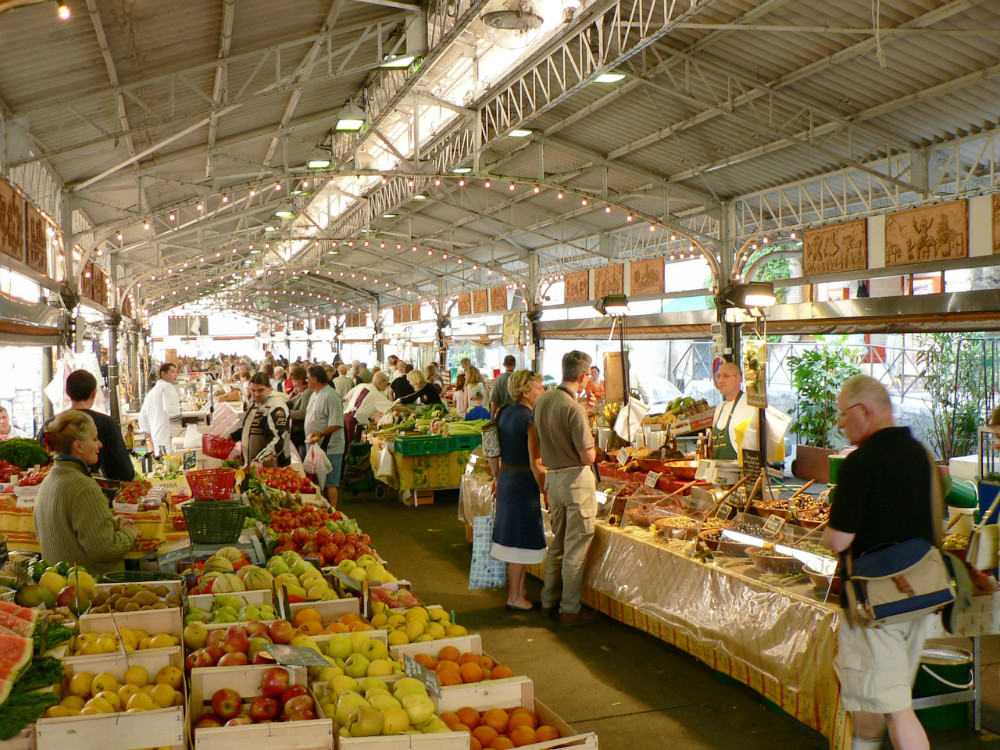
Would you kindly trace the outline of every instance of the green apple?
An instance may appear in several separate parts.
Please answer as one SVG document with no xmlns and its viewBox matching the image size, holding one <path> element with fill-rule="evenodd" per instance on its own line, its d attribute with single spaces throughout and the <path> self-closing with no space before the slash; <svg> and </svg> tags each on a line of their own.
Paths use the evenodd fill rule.
<svg viewBox="0 0 1000 750">
<path fill-rule="evenodd" d="M 317 680 L 331 683 L 336 677 L 343 676 L 343 670 L 340 668 L 332 665 L 328 667 L 322 667 L 318 669 Z"/>
<path fill-rule="evenodd" d="M 382 659 L 374 659 L 370 661 L 366 674 L 369 676 L 382 677 L 392 675 L 392 665 L 389 659 L 380 658 Z"/>
<path fill-rule="evenodd" d="M 351 641 L 346 635 L 336 634 L 331 637 L 327 644 L 327 655 L 336 659 L 347 659 L 353 652 Z"/>
<path fill-rule="evenodd" d="M 357 679 L 366 676 L 370 661 L 360 653 L 354 653 L 349 657 L 345 663 L 344 673 L 349 676 Z"/>
<path fill-rule="evenodd" d="M 382 735 L 392 735 L 406 732 L 410 727 L 409 717 L 406 711 L 400 707 L 389 707 L 380 709 L 383 717 L 383 722 Z"/>
<path fill-rule="evenodd" d="M 391 707 L 402 708 L 401 703 L 395 698 L 390 695 L 387 692 L 376 691 L 366 694 L 366 698 L 372 707 L 381 710 Z"/>
<path fill-rule="evenodd" d="M 393 693 L 397 699 L 402 700 L 406 695 L 413 694 L 427 695 L 427 691 L 425 686 L 420 680 L 410 677 L 404 677 L 396 682 L 393 689 Z"/>
<path fill-rule="evenodd" d="M 354 653 L 362 653 L 365 646 L 372 637 L 366 631 L 356 631 L 348 634 L 349 639 Z"/>
<path fill-rule="evenodd" d="M 380 640 L 372 638 L 362 647 L 361 651 L 369 660 L 382 659 L 387 659 L 389 655 L 387 644 Z"/>
<path fill-rule="evenodd" d="M 336 676 L 329 681 L 329 686 L 334 695 L 339 697 L 342 694 L 349 691 L 358 692 L 358 682 L 352 677 L 342 674 Z"/>
<path fill-rule="evenodd" d="M 383 727 L 383 717 L 381 712 L 369 706 L 359 706 L 348 717 L 347 727 L 352 737 L 374 736 L 381 734 Z"/>
<path fill-rule="evenodd" d="M 353 569 L 357 567 L 357 563 L 355 561 L 348 559 L 344 559 L 337 567 L 338 571 L 345 573 L 350 573 Z"/>
<path fill-rule="evenodd" d="M 390 692 L 385 681 L 376 676 L 367 676 L 360 680 L 359 681 L 359 692 L 366 693 L 370 690 L 377 689 L 382 690 L 386 692 Z"/>
<path fill-rule="evenodd" d="M 335 712 L 335 719 L 340 726 L 345 727 L 349 725 L 349 718 L 354 711 L 361 706 L 370 707 L 366 700 L 358 693 L 354 691 L 346 691 L 341 693 L 337 700 Z"/>
<path fill-rule="evenodd" d="M 406 711 L 410 719 L 411 724 L 416 725 L 420 725 L 429 720 L 434 714 L 435 709 L 433 701 L 426 694 L 416 693 L 412 693 L 402 698 L 401 702 L 402 706 Z"/>
</svg>

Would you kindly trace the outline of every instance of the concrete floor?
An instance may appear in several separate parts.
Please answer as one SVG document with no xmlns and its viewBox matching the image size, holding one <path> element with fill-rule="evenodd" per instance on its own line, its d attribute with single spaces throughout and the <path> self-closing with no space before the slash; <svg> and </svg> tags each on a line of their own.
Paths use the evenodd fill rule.
<svg viewBox="0 0 1000 750">
<path fill-rule="evenodd" d="M 455 611 L 457 622 L 482 635 L 485 652 L 534 681 L 536 697 L 580 731 L 596 731 L 602 750 L 626 750 L 736 748 L 743 750 L 799 750 L 829 746 L 824 738 L 779 709 L 767 706 L 757 692 L 721 676 L 692 657 L 655 638 L 604 616 L 590 625 L 564 629 L 539 613 L 511 614 L 505 610 L 506 592 L 501 590 L 471 591 L 467 588 L 471 546 L 466 540 L 464 525 L 457 518 L 457 492 L 450 497 L 439 492 L 435 504 L 412 508 L 390 499 L 340 503 L 343 511 L 357 518 L 395 574 L 407 577 L 421 600 Z M 1000 689 L 997 666 L 1000 662 L 1000 637 L 983 638 L 984 674 L 984 731 L 977 733 L 970 729 L 930 732 L 932 747 L 946 750 L 976 748 L 1000 750 Z M 528 576 L 529 598 L 538 601 L 540 582 Z"/>
</svg>

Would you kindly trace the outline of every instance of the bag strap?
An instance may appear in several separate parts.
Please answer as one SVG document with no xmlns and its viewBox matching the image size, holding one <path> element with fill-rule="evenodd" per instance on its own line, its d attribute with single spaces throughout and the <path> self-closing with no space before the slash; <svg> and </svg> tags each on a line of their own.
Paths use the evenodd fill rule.
<svg viewBox="0 0 1000 750">
<path fill-rule="evenodd" d="M 925 445 L 924 449 L 929 461 L 931 469 L 931 504 L 934 545 L 940 549 L 942 543 L 942 534 L 944 507 L 944 496 L 941 476 L 934 458 Z"/>
</svg>

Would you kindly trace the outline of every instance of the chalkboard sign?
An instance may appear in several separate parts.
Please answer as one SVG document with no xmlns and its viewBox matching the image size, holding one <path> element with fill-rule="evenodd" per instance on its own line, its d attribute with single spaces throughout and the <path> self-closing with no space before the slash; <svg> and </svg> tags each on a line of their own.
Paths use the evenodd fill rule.
<svg viewBox="0 0 1000 750">
<path fill-rule="evenodd" d="M 183 455 L 183 469 L 185 470 L 195 469 L 197 465 L 197 452 L 193 450 L 185 451 Z"/>
<path fill-rule="evenodd" d="M 306 647 L 295 647 L 283 644 L 267 643 L 261 649 L 272 655 L 279 664 L 289 666 L 313 666 L 318 667 L 331 666 L 328 660 L 315 649 Z"/>
<path fill-rule="evenodd" d="M 407 676 L 420 680 L 427 688 L 429 692 L 439 697 L 441 696 L 441 687 L 436 673 L 424 667 L 413 659 L 410 655 L 404 653 L 404 671 Z"/>
<path fill-rule="evenodd" d="M 644 484 L 646 487 L 655 488 L 659 479 L 661 474 L 656 472 L 650 471 L 647 475 Z"/>
<path fill-rule="evenodd" d="M 761 459 L 760 452 L 757 450 L 742 449 L 743 467 L 743 472 L 744 476 L 755 477 L 759 475 L 761 470 Z"/>
<path fill-rule="evenodd" d="M 730 519 L 735 511 L 734 506 L 728 503 L 722 503 L 716 511 L 714 517 L 723 521 L 726 521 Z"/>
<path fill-rule="evenodd" d="M 626 447 L 622 447 L 619 451 L 616 457 L 618 465 L 625 465 L 629 460 L 629 451 Z"/>
<path fill-rule="evenodd" d="M 785 519 L 777 515 L 770 515 L 767 519 L 764 525 L 764 530 L 768 535 L 777 536 L 785 522 Z"/>
</svg>

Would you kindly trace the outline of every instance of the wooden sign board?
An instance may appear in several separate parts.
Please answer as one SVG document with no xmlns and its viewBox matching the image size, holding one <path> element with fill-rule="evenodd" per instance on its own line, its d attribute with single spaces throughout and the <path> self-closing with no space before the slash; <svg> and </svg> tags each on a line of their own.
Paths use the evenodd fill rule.
<svg viewBox="0 0 1000 750">
<path fill-rule="evenodd" d="M 867 240 L 867 220 L 861 219 L 817 228 L 803 230 L 803 275 L 815 275 L 840 272 L 862 270 L 868 267 Z"/>
<path fill-rule="evenodd" d="M 394 317 L 396 323 L 405 323 L 410 322 L 411 316 L 411 309 L 409 305 L 402 305 L 394 309 Z"/>
<path fill-rule="evenodd" d="M 460 316 L 472 315 L 472 301 L 470 293 L 466 293 L 459 295 L 457 305 L 457 314 Z"/>
<path fill-rule="evenodd" d="M 122 303 L 122 315 L 125 317 L 133 317 L 133 308 L 131 298 L 125 297 Z"/>
<path fill-rule="evenodd" d="M 411 322 L 417 322 L 421 320 L 421 303 L 418 303 L 411 304 L 410 317 Z"/>
<path fill-rule="evenodd" d="M 23 262 L 25 249 L 25 233 L 24 229 L 25 213 L 23 197 L 6 181 L 0 178 L 0 252 L 11 257 Z"/>
<path fill-rule="evenodd" d="M 594 295 L 595 299 L 599 299 L 609 294 L 624 294 L 624 287 L 623 280 L 624 268 L 622 264 L 602 267 L 594 270 Z"/>
<path fill-rule="evenodd" d="M 489 312 L 489 293 L 487 289 L 483 289 L 472 292 L 472 311 L 476 314 Z"/>
<path fill-rule="evenodd" d="M 664 290 L 664 259 L 662 257 L 647 260 L 633 261 L 630 265 L 630 295 L 662 294 Z"/>
<path fill-rule="evenodd" d="M 625 400 L 625 394 L 621 352 L 608 352 L 604 354 L 604 368 L 605 402 L 608 403 Z"/>
<path fill-rule="evenodd" d="M 564 300 L 566 303 L 575 302 L 582 302 L 590 299 L 590 281 L 589 270 L 585 270 L 565 275 L 564 282 Z"/>
<path fill-rule="evenodd" d="M 886 217 L 885 230 L 885 260 L 888 267 L 968 257 L 968 201 L 960 200 L 891 214 Z"/>
<path fill-rule="evenodd" d="M 498 286 L 490 289 L 490 309 L 495 312 L 507 310 L 507 286 Z"/>
<path fill-rule="evenodd" d="M 48 273 L 48 261 L 47 257 L 48 239 L 47 235 L 48 223 L 44 215 L 35 207 L 25 202 L 25 262 L 30 268 L 44 275 Z"/>
<path fill-rule="evenodd" d="M 521 315 L 519 312 L 504 314 L 502 332 L 502 344 L 505 346 L 520 346 L 521 322 Z"/>
</svg>

